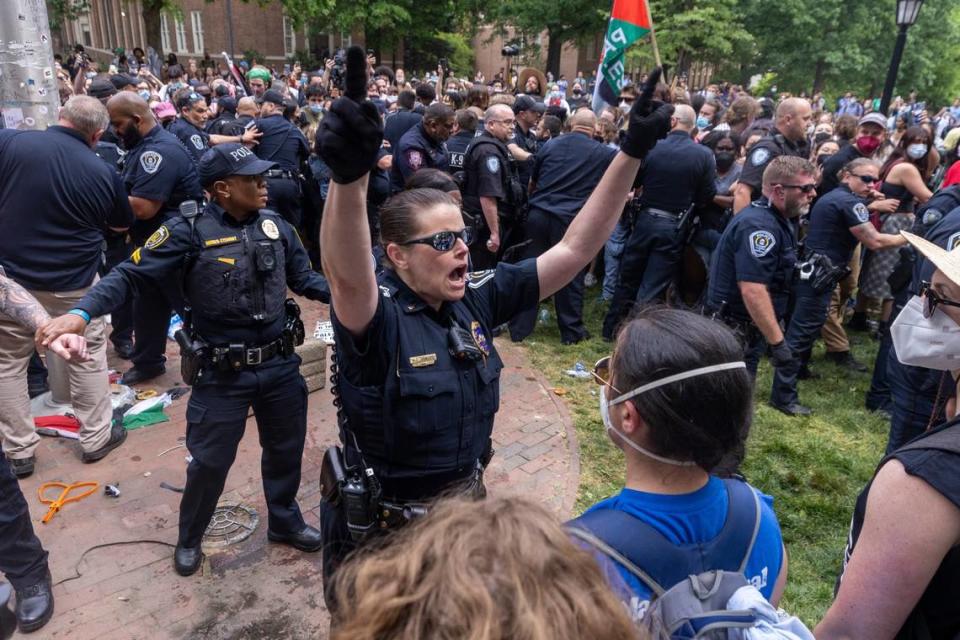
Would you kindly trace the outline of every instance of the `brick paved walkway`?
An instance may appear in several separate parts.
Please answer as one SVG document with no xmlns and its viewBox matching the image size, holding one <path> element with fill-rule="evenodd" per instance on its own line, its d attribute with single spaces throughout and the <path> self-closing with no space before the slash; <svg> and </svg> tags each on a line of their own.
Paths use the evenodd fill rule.
<svg viewBox="0 0 960 640">
<path fill-rule="evenodd" d="M 81 563 L 80 554 L 93 545 L 118 541 L 150 539 L 175 544 L 179 494 L 159 487 L 161 481 L 182 487 L 185 477 L 185 448 L 162 454 L 184 436 L 186 396 L 167 409 L 171 421 L 130 432 L 127 442 L 97 465 L 80 464 L 74 441 L 45 438 L 38 451 L 37 473 L 21 482 L 38 534 L 49 552 L 54 583 L 71 577 L 78 562 L 82 577 L 55 586 L 56 613 L 51 623 L 32 637 L 80 640 L 183 638 L 326 638 L 328 624 L 320 577 L 320 554 L 306 554 L 266 541 L 266 511 L 259 474 L 259 450 L 255 425 L 251 419 L 226 485 L 223 500 L 252 506 L 261 515 L 261 523 L 246 541 L 209 553 L 200 574 L 183 579 L 172 571 L 172 548 L 154 544 L 125 545 L 92 550 Z M 505 364 L 501 382 L 501 406 L 494 432 L 497 454 L 488 470 L 487 483 L 492 492 L 517 492 L 545 502 L 561 519 L 570 515 L 578 486 L 579 468 L 578 446 L 570 417 L 563 403 L 550 392 L 543 378 L 526 363 L 522 349 L 504 341 L 497 342 Z M 327 388 L 311 394 L 300 503 L 308 523 L 318 524 L 318 470 L 324 449 L 335 441 L 335 416 Z M 39 524 L 46 509 L 37 499 L 37 487 L 46 481 L 118 483 L 123 495 L 115 500 L 100 493 L 65 507 L 48 525 Z M 176 346 L 169 344 L 168 374 L 146 386 L 163 391 L 179 381 Z M 308 332 L 325 312 L 321 306 L 302 301 Z M 124 370 L 129 364 L 111 359 L 111 364 Z"/>
</svg>

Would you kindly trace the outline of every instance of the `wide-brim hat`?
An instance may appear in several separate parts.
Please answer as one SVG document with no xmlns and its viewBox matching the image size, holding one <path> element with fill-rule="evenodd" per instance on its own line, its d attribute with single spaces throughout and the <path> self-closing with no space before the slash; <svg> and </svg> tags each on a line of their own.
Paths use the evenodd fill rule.
<svg viewBox="0 0 960 640">
<path fill-rule="evenodd" d="M 523 92 L 527 81 L 532 76 L 538 77 L 540 93 L 537 95 L 543 96 L 546 89 L 547 82 L 545 74 L 536 68 L 528 67 L 521 71 L 518 77 L 517 90 Z"/>
<path fill-rule="evenodd" d="M 906 231 L 899 232 L 907 239 L 909 243 L 927 259 L 951 281 L 960 286 L 960 248 L 949 251 L 921 237 Z"/>
</svg>

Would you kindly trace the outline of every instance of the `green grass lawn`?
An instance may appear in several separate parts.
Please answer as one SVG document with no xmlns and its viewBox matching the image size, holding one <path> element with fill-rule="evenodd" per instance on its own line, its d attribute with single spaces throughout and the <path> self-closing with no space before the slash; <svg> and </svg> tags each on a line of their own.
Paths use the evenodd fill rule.
<svg viewBox="0 0 960 640">
<path fill-rule="evenodd" d="M 800 401 L 815 410 L 810 418 L 790 418 L 767 406 L 772 370 L 767 360 L 761 363 L 755 396 L 755 411 L 743 472 L 752 484 L 773 497 L 790 559 L 788 585 L 781 606 L 814 627 L 830 604 L 856 496 L 871 477 L 885 447 L 888 425 L 884 419 L 863 409 L 863 402 L 871 374 L 850 372 L 823 360 L 823 345 L 818 343 L 811 366 L 822 377 L 818 380 L 801 382 Z M 561 346 L 552 305 L 546 305 L 552 315 L 549 324 L 538 324 L 536 332 L 525 341 L 527 355 L 551 383 L 566 391 L 564 395 L 574 419 L 580 445 L 581 475 L 576 512 L 621 489 L 623 481 L 623 454 L 606 438 L 598 412 L 597 385 L 590 380 L 581 380 L 563 374 L 578 361 L 589 367 L 612 348 L 599 337 L 602 317 L 607 305 L 595 302 L 599 288 L 586 289 L 585 321 L 594 338 L 574 346 Z M 877 344 L 864 333 L 852 334 L 855 356 L 872 367 Z"/>
</svg>

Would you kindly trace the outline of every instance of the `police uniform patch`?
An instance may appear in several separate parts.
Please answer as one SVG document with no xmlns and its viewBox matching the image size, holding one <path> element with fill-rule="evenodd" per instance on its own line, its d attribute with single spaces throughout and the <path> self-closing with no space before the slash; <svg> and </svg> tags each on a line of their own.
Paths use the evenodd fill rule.
<svg viewBox="0 0 960 640">
<path fill-rule="evenodd" d="M 261 229 L 266 236 L 270 239 L 274 240 L 278 239 L 280 235 L 279 230 L 276 224 L 273 220 L 268 219 L 261 221 Z"/>
<path fill-rule="evenodd" d="M 490 346 L 482 327 L 479 322 L 473 321 L 471 324 L 471 333 L 478 348 L 486 355 L 490 355 Z"/>
<path fill-rule="evenodd" d="M 960 244 L 960 231 L 951 235 L 948 239 L 946 246 L 947 251 L 952 251 L 957 248 Z"/>
<path fill-rule="evenodd" d="M 135 265 L 139 265 L 141 258 L 141 248 L 138 248 L 133 251 L 131 255 L 131 260 Z"/>
<path fill-rule="evenodd" d="M 390 298 L 391 296 L 391 291 L 388 287 L 381 285 L 380 284 L 379 288 L 381 292 L 381 295 L 386 298 Z"/>
<path fill-rule="evenodd" d="M 860 223 L 865 223 L 869 221 L 869 211 L 866 205 L 862 203 L 857 203 L 853 208 L 853 212 L 856 217 Z"/>
<path fill-rule="evenodd" d="M 144 245 L 145 249 L 152 250 L 162 245 L 170 236 L 169 232 L 166 226 L 161 226 L 148 238 Z"/>
<path fill-rule="evenodd" d="M 776 243 L 774 236 L 770 232 L 764 231 L 756 231 L 749 235 L 749 246 L 752 253 L 756 258 L 764 257 L 772 250 Z"/>
<path fill-rule="evenodd" d="M 203 149 L 203 141 L 201 137 L 197 134 L 193 134 L 190 138 L 191 143 L 195 146 L 195 148 L 199 150 Z"/>
<path fill-rule="evenodd" d="M 761 147 L 754 150 L 750 156 L 750 162 L 754 167 L 761 166 L 769 160 L 771 155 L 769 150 Z"/>
<path fill-rule="evenodd" d="M 421 168 L 423 161 L 423 157 L 420 151 L 416 150 L 412 150 L 407 152 L 407 162 L 411 169 L 415 171 Z"/>
<path fill-rule="evenodd" d="M 922 223 L 926 226 L 931 226 L 935 224 L 941 220 L 944 214 L 939 210 L 934 208 L 928 208 L 924 213 L 922 219 Z"/>
<path fill-rule="evenodd" d="M 486 159 L 485 165 L 487 169 L 492 173 L 498 173 L 500 166 L 499 160 L 496 156 L 491 156 Z"/>
<path fill-rule="evenodd" d="M 495 275 L 496 272 L 493 268 L 488 270 L 485 270 L 473 272 L 469 272 L 466 277 L 467 283 L 470 288 L 476 289 L 481 287 L 492 279 Z"/>
<path fill-rule="evenodd" d="M 140 155 L 139 162 L 144 171 L 149 174 L 154 174 L 159 168 L 163 159 L 159 153 L 154 151 L 146 151 Z"/>
</svg>

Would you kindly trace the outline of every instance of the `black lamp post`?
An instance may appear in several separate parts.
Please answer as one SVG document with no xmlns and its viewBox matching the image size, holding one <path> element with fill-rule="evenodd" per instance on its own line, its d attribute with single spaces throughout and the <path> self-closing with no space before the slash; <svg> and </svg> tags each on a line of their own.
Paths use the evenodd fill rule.
<svg viewBox="0 0 960 640">
<path fill-rule="evenodd" d="M 908 28 L 915 23 L 924 0 L 897 0 L 896 7 L 897 11 L 896 20 L 899 30 L 884 87 L 879 110 L 886 115 L 890 104 L 906 39 Z"/>
</svg>

